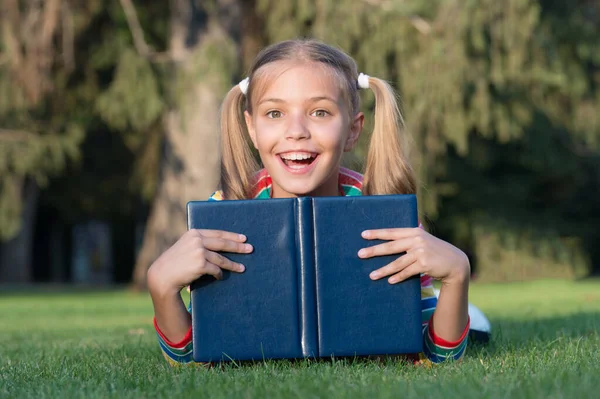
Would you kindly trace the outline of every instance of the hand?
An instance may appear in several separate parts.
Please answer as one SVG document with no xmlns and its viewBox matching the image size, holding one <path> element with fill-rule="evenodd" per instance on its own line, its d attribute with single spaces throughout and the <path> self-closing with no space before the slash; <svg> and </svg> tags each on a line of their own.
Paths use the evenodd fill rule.
<svg viewBox="0 0 600 399">
<path fill-rule="evenodd" d="M 376 280 L 389 276 L 389 283 L 394 284 L 402 281 L 412 276 L 423 273 L 443 282 L 464 281 L 470 275 L 470 267 L 468 259 L 464 253 L 457 248 L 446 242 L 437 238 L 420 228 L 394 228 L 390 229 L 368 230 L 362 233 L 362 237 L 369 240 L 377 239 L 390 241 L 360 250 L 358 254 L 360 258 L 368 258 L 379 256 L 406 253 L 387 265 L 370 273 L 371 279 Z"/>
<path fill-rule="evenodd" d="M 206 230 L 190 229 L 177 242 L 160 256 L 151 266 L 148 272 L 148 282 L 149 288 L 164 293 L 177 293 L 184 287 L 190 284 L 203 275 L 212 275 L 218 279 L 222 279 L 222 269 L 242 273 L 245 269 L 243 265 L 230 260 L 214 251 L 222 251 L 238 253 L 250 253 L 253 249 L 250 244 L 245 243 L 247 237 L 235 233 L 216 230 Z"/>
</svg>

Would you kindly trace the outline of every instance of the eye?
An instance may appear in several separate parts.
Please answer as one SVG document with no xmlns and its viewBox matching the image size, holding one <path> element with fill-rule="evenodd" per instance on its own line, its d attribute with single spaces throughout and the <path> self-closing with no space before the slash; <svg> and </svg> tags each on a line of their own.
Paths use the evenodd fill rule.
<svg viewBox="0 0 600 399">
<path fill-rule="evenodd" d="M 321 109 L 317 110 L 315 110 L 311 115 L 315 116 L 320 118 L 325 117 L 330 114 L 329 113 L 329 112 L 325 110 Z"/>
<path fill-rule="evenodd" d="M 272 119 L 276 119 L 281 117 L 282 115 L 281 111 L 274 110 L 266 113 L 267 117 Z"/>
</svg>

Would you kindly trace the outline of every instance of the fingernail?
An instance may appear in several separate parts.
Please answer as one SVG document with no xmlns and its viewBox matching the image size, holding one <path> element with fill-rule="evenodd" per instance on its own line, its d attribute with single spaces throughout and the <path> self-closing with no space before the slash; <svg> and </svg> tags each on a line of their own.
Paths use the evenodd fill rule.
<svg viewBox="0 0 600 399">
<path fill-rule="evenodd" d="M 246 236 L 242 234 L 237 235 L 239 236 L 239 239 L 243 241 L 246 240 Z"/>
<path fill-rule="evenodd" d="M 243 264 L 239 264 L 239 268 L 240 272 L 244 272 L 245 270 L 245 266 Z"/>
<path fill-rule="evenodd" d="M 362 256 L 361 257 L 366 255 L 366 250 L 364 249 L 362 249 L 358 251 L 358 256 Z"/>
<path fill-rule="evenodd" d="M 373 272 L 370 274 L 370 278 L 373 279 L 377 279 L 378 275 L 376 272 Z"/>
<path fill-rule="evenodd" d="M 398 282 L 399 281 L 395 278 L 391 278 L 387 281 L 391 284 L 394 284 Z"/>
<path fill-rule="evenodd" d="M 244 251 L 251 252 L 253 248 L 251 244 L 245 244 L 244 249 L 246 250 Z"/>
<path fill-rule="evenodd" d="M 369 231 L 363 231 L 361 235 L 363 235 L 361 236 L 365 238 L 369 237 L 370 233 Z"/>
</svg>

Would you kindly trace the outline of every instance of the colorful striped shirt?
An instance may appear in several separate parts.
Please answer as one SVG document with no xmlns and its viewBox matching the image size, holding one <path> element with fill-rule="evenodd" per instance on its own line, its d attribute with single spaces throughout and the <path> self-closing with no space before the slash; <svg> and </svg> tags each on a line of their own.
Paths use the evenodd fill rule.
<svg viewBox="0 0 600 399">
<path fill-rule="evenodd" d="M 423 352 L 412 357 L 415 363 L 431 362 L 439 363 L 449 359 L 458 360 L 462 358 L 467 346 L 469 327 L 468 322 L 460 338 L 454 342 L 447 341 L 436 335 L 434 331 L 432 317 L 437 304 L 437 298 L 434 291 L 433 279 L 426 275 L 420 275 L 421 289 L 422 326 L 423 336 Z M 157 332 L 159 344 L 164 357 L 172 364 L 193 363 L 192 354 L 193 350 L 192 343 L 192 331 L 191 327 L 184 338 L 178 343 L 171 342 L 162 334 L 154 319 L 154 325 Z M 341 196 L 362 196 L 362 175 L 349 169 L 341 168 L 339 175 L 339 191 Z M 258 199 L 267 199 L 272 197 L 272 179 L 263 168 L 257 175 L 257 182 L 255 186 L 253 198 Z M 217 191 L 208 200 L 215 201 L 223 200 L 222 191 Z M 191 302 L 188 309 L 191 313 Z"/>
</svg>

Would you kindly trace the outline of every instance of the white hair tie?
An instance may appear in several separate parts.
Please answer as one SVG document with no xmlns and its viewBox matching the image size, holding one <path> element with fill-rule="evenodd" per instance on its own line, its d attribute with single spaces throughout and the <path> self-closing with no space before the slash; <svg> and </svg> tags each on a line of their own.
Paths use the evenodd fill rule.
<svg viewBox="0 0 600 399">
<path fill-rule="evenodd" d="M 249 77 L 246 77 L 244 80 L 240 81 L 238 85 L 242 93 L 246 96 L 247 92 L 249 84 Z"/>
<path fill-rule="evenodd" d="M 369 76 L 365 74 L 361 73 L 360 73 L 357 80 L 358 84 L 358 87 L 362 89 L 368 89 L 369 87 Z"/>
</svg>

